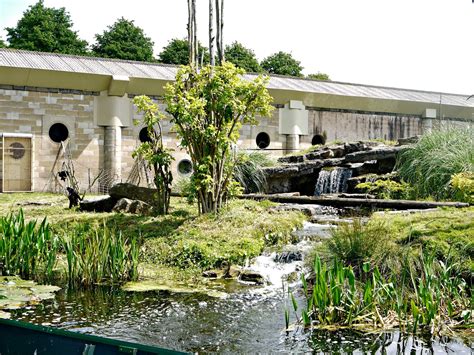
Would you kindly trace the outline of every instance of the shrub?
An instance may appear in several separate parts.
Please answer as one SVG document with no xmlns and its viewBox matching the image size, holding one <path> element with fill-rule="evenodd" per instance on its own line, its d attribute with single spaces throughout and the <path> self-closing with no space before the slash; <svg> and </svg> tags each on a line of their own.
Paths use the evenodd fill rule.
<svg viewBox="0 0 474 355">
<path fill-rule="evenodd" d="M 474 170 L 474 131 L 467 129 L 445 129 L 447 130 L 434 131 L 421 137 L 419 141 L 413 148 L 405 150 L 398 155 L 397 164 L 398 173 L 402 179 L 413 186 L 416 197 L 420 197 L 424 198 L 432 196 L 436 199 L 447 199 L 455 197 L 454 191 L 450 186 L 450 182 L 454 174 L 466 172 L 471 174 Z"/>
<path fill-rule="evenodd" d="M 369 181 L 356 185 L 356 189 L 364 193 L 374 194 L 377 198 L 388 199 L 409 199 L 412 194 L 412 189 L 410 185 L 402 181 L 401 183 L 391 180 L 377 180 L 373 182 Z"/>
<path fill-rule="evenodd" d="M 451 179 L 450 184 L 454 192 L 454 197 L 458 200 L 470 203 L 474 203 L 474 172 L 465 172 L 453 175 Z"/>
</svg>

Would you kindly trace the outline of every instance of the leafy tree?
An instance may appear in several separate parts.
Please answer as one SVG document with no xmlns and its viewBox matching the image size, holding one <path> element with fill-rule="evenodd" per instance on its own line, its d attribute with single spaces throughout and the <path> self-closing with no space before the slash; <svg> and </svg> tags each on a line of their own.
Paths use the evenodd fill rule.
<svg viewBox="0 0 474 355">
<path fill-rule="evenodd" d="M 159 107 L 148 96 L 136 96 L 133 101 L 139 112 L 144 112 L 144 117 L 143 121 L 147 128 L 149 141 L 143 142 L 133 153 L 133 157 L 141 156 L 153 170 L 154 174 L 154 182 L 157 189 L 157 200 L 155 206 L 158 210 L 158 214 L 167 214 L 170 202 L 172 177 L 170 168 L 173 158 L 168 148 L 167 150 L 163 143 L 163 137 L 161 121 L 165 116 L 159 112 Z"/>
<path fill-rule="evenodd" d="M 0 37 L 0 48 L 2 48 L 6 47 L 6 45 L 2 39 Z"/>
<path fill-rule="evenodd" d="M 291 54 L 280 51 L 264 59 L 261 64 L 262 68 L 269 73 L 273 74 L 286 75 L 300 77 L 302 76 L 302 71 L 303 67 L 301 67 L 300 62 L 294 59 Z"/>
<path fill-rule="evenodd" d="M 240 42 L 235 42 L 230 45 L 226 46 L 225 53 L 225 60 L 232 63 L 236 66 L 245 70 L 249 72 L 261 72 L 261 68 L 259 64 L 253 51 L 244 47 Z"/>
<path fill-rule="evenodd" d="M 85 54 L 87 51 L 87 42 L 78 38 L 77 33 L 71 29 L 73 25 L 68 12 L 63 8 L 58 9 L 45 7 L 43 0 L 39 0 L 35 5 L 31 5 L 23 14 L 23 16 L 18 22 L 16 27 L 6 28 L 7 34 L 7 39 L 11 48 L 22 49 L 36 51 L 53 52 L 71 54 Z"/>
<path fill-rule="evenodd" d="M 231 63 L 225 62 L 219 66 L 204 66 L 198 71 L 192 66 L 183 67 L 177 73 L 175 82 L 166 86 L 165 101 L 167 105 L 167 110 L 171 115 L 177 131 L 182 140 L 180 144 L 187 149 L 192 161 L 194 170 L 192 178 L 193 187 L 198 199 L 200 213 L 218 212 L 228 198 L 239 191 L 239 185 L 233 178 L 235 160 L 232 155 L 231 146 L 237 142 L 242 124 L 256 124 L 255 115 L 269 116 L 273 108 L 270 103 L 272 99 L 265 86 L 267 79 L 261 76 L 252 81 L 244 80 L 241 76 L 246 72 L 242 69 L 237 68 Z"/>
<path fill-rule="evenodd" d="M 134 21 L 129 21 L 122 17 L 101 34 L 96 34 L 95 37 L 97 43 L 92 46 L 92 50 L 94 54 L 100 57 L 115 58 L 140 61 L 153 61 L 153 46 L 154 44 L 149 37 L 146 37 L 142 29 L 134 25 Z"/>
<path fill-rule="evenodd" d="M 307 75 L 307 78 L 312 79 L 327 81 L 330 81 L 330 79 L 329 75 L 324 73 L 319 72 L 315 74 L 311 74 Z"/>
<path fill-rule="evenodd" d="M 162 51 L 159 55 L 159 61 L 163 63 L 169 64 L 184 65 L 189 65 L 189 45 L 187 40 L 183 39 L 177 39 L 175 38 L 170 41 L 167 46 L 164 47 Z M 209 63 L 209 54 L 206 47 L 203 47 L 199 42 L 198 46 L 199 50 L 199 59 L 203 54 L 203 63 Z"/>
</svg>

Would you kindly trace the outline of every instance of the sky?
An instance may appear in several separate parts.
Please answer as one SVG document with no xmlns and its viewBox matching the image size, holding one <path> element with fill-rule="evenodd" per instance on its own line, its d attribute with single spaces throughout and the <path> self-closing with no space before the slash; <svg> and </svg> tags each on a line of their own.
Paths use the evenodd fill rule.
<svg viewBox="0 0 474 355">
<path fill-rule="evenodd" d="M 254 51 L 259 60 L 279 51 L 289 52 L 303 65 L 305 74 L 320 72 L 327 73 L 332 80 L 364 84 L 464 94 L 469 95 L 474 94 L 474 2 L 469 0 L 235 0 L 225 0 L 224 15 L 224 43 L 229 44 L 236 40 Z M 101 33 L 121 16 L 134 21 L 155 43 L 155 56 L 173 38 L 186 38 L 187 0 L 44 0 L 47 7 L 65 7 L 70 14 L 75 30 L 81 38 L 93 43 L 95 34 Z M 34 4 L 37 0 L 0 0 L 0 38 L 6 39 L 5 27 L 14 27 L 28 6 Z M 198 36 L 203 44 L 207 46 L 208 16 L 208 1 L 197 0 Z"/>
</svg>

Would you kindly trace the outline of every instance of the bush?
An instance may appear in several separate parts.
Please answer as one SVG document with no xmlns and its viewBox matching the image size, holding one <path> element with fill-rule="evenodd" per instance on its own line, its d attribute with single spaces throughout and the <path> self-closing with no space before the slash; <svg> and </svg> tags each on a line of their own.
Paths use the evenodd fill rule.
<svg viewBox="0 0 474 355">
<path fill-rule="evenodd" d="M 377 198 L 386 199 L 409 199 L 412 195 L 412 187 L 408 184 L 402 181 L 401 183 L 391 180 L 377 180 L 374 182 L 368 181 L 357 185 L 356 189 L 364 193 L 374 194 Z"/>
<path fill-rule="evenodd" d="M 472 173 L 474 170 L 474 131 L 467 129 L 445 129 L 447 130 L 434 131 L 426 135 L 422 136 L 418 143 L 412 148 L 404 151 L 399 154 L 396 167 L 401 178 L 413 186 L 416 197 L 425 198 L 431 196 L 438 200 L 454 198 L 455 194 L 450 185 L 450 181 L 455 174 L 464 173 Z"/>
<path fill-rule="evenodd" d="M 474 172 L 465 172 L 453 175 L 451 179 L 450 184 L 454 192 L 454 197 L 458 200 L 470 203 L 474 203 Z"/>
</svg>

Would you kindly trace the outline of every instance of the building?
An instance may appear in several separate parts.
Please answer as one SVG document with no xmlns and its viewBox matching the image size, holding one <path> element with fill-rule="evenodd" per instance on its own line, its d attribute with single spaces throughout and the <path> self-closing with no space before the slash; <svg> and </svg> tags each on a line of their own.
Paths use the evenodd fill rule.
<svg viewBox="0 0 474 355">
<path fill-rule="evenodd" d="M 132 157 L 132 151 L 146 136 L 142 126 L 132 123 L 140 120 L 131 103 L 132 96 L 146 94 L 160 101 L 164 85 L 174 79 L 177 67 L 168 65 L 5 49 L 0 49 L 0 167 L 1 191 L 33 191 L 56 190 L 63 187 L 57 173 L 72 162 L 76 177 L 82 190 L 96 183 L 105 188 L 113 182 L 133 179 L 140 167 Z M 258 126 L 243 126 L 238 147 L 245 149 L 263 149 L 275 154 L 302 149 L 311 145 L 336 140 L 382 139 L 391 140 L 421 134 L 441 122 L 445 124 L 472 124 L 474 117 L 474 99 L 469 100 L 467 95 L 460 95 L 335 82 L 328 82 L 272 75 L 268 87 L 276 108 L 272 117 L 261 117 Z M 176 150 L 173 171 L 177 176 L 189 174 L 189 164 L 186 153 L 178 148 L 178 142 L 169 121 L 164 121 L 165 144 Z"/>
</svg>

